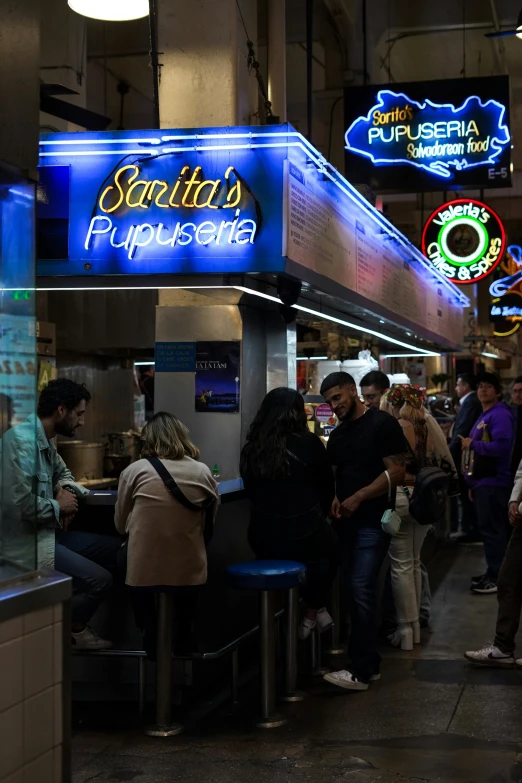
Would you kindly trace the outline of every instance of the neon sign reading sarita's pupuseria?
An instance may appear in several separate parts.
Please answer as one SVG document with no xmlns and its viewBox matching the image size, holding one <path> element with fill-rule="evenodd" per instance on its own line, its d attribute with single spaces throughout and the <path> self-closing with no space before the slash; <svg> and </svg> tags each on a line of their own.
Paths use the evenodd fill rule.
<svg viewBox="0 0 522 783">
<path fill-rule="evenodd" d="M 380 90 L 377 95 L 377 102 L 370 110 L 367 116 L 357 118 L 345 133 L 346 149 L 353 153 L 370 158 L 375 165 L 411 165 L 442 178 L 452 178 L 452 169 L 459 170 L 494 164 L 510 142 L 510 134 L 505 122 L 506 107 L 494 100 L 482 101 L 478 96 L 470 96 L 459 108 L 450 103 L 440 104 L 427 100 L 421 103 L 413 100 L 405 94 L 387 90 Z"/>
<path fill-rule="evenodd" d="M 132 163 L 119 167 L 111 178 L 110 182 L 101 187 L 96 206 L 100 213 L 91 217 L 84 244 L 85 250 L 91 250 L 101 242 L 108 243 L 112 248 L 125 250 L 129 259 L 134 258 L 137 251 L 152 244 L 158 247 L 184 247 L 192 243 L 204 247 L 210 245 L 238 245 L 253 244 L 258 227 L 256 221 L 248 217 L 242 217 L 241 210 L 247 199 L 240 176 L 231 165 L 225 170 L 222 177 L 211 179 L 204 178 L 201 166 L 182 166 L 177 177 L 172 180 L 151 178 L 143 174 L 138 164 Z M 233 210 L 223 219 L 209 219 L 200 221 L 176 219 L 177 215 L 188 210 L 196 216 L 203 210 Z M 158 215 L 166 215 L 162 220 L 157 220 Z"/>
</svg>

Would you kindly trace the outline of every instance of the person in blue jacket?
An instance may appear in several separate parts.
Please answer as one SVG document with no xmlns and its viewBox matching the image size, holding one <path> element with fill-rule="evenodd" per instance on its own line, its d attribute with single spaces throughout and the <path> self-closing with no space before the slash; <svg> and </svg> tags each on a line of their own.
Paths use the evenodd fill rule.
<svg viewBox="0 0 522 783">
<path fill-rule="evenodd" d="M 480 533 L 483 539 L 487 569 L 485 573 L 472 578 L 472 592 L 479 594 L 496 593 L 498 576 L 509 540 L 508 507 L 512 482 L 511 463 L 515 426 L 512 410 L 506 403 L 500 400 L 502 393 L 502 382 L 494 373 L 484 372 L 477 377 L 477 396 L 482 405 L 482 412 L 467 438 L 462 438 L 463 460 L 468 466 L 463 469 L 465 479 L 470 491 L 470 498 L 475 505 Z"/>
</svg>

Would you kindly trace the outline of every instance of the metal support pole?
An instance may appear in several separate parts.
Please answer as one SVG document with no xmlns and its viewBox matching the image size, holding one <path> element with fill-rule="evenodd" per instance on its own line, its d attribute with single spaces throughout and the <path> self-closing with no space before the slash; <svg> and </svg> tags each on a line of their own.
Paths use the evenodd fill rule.
<svg viewBox="0 0 522 783">
<path fill-rule="evenodd" d="M 156 677 L 156 724 L 146 729 L 145 732 L 148 736 L 165 737 L 176 735 L 183 731 L 183 725 L 171 722 L 172 716 L 172 629 L 173 607 L 173 595 L 161 592 L 158 597 L 157 626 L 157 654 Z"/>
<path fill-rule="evenodd" d="M 159 56 L 157 42 L 157 25 L 156 0 L 149 0 L 149 24 L 150 46 L 150 62 L 152 71 L 153 87 L 153 128 L 160 129 L 159 90 Z"/>
<path fill-rule="evenodd" d="M 321 636 L 317 627 L 316 627 L 311 635 L 311 657 L 312 661 L 311 672 L 311 676 L 316 677 L 322 677 L 331 670 L 326 667 L 322 666 Z"/>
<path fill-rule="evenodd" d="M 313 108 L 313 0 L 306 0 L 306 93 L 307 115 L 307 135 L 308 139 L 312 144 Z"/>
<path fill-rule="evenodd" d="M 139 712 L 141 719 L 144 715 L 145 706 L 146 694 L 146 657 L 138 657 L 138 672 L 139 694 Z"/>
<path fill-rule="evenodd" d="M 235 647 L 232 652 L 231 659 L 231 698 L 232 706 L 236 709 L 239 705 L 239 651 L 238 647 Z"/>
<path fill-rule="evenodd" d="M 296 690 L 297 676 L 297 635 L 298 617 L 299 587 L 288 590 L 287 617 L 287 627 L 285 657 L 285 693 L 281 700 L 288 702 L 297 702 L 304 700 L 304 694 Z"/>
<path fill-rule="evenodd" d="M 264 590 L 260 594 L 260 672 L 261 694 L 261 717 L 256 725 L 261 728 L 273 728 L 286 724 L 287 720 L 275 714 L 275 592 Z"/>
<path fill-rule="evenodd" d="M 332 599 L 331 604 L 333 624 L 331 632 L 331 648 L 327 650 L 327 653 L 331 655 L 338 655 L 346 652 L 346 648 L 341 644 L 340 639 L 341 614 L 340 607 L 340 574 L 338 570 L 332 586 Z"/>
</svg>

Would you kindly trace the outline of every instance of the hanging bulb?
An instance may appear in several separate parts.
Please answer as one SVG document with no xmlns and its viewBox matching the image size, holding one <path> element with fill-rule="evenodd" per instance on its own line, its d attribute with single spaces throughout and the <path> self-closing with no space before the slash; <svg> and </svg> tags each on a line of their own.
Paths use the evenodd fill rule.
<svg viewBox="0 0 522 783">
<path fill-rule="evenodd" d="M 68 4 L 71 9 L 77 13 L 90 18 L 106 21 L 125 21 L 143 18 L 149 14 L 149 0 L 68 0 Z"/>
<path fill-rule="evenodd" d="M 516 37 L 520 39 L 522 39 L 522 8 L 518 16 L 516 30 Z"/>
</svg>

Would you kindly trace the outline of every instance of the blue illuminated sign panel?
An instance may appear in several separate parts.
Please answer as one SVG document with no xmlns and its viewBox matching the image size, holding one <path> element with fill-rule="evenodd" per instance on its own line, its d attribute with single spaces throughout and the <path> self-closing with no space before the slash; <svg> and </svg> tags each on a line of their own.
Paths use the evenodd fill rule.
<svg viewBox="0 0 522 783">
<path fill-rule="evenodd" d="M 510 184 L 510 148 L 508 87 L 507 76 L 490 79 L 471 79 L 358 88 L 345 90 L 347 129 L 345 135 L 345 146 L 347 153 L 347 170 L 351 179 L 357 181 L 361 178 L 375 189 L 392 187 L 400 191 L 415 183 L 417 189 L 439 189 L 449 186 L 479 185 L 488 187 Z M 355 162 L 358 158 L 367 161 L 366 169 Z M 361 113 L 353 117 L 355 106 L 361 107 Z M 406 183 L 402 181 L 403 172 L 407 176 Z M 401 176 L 397 176 L 400 166 Z"/>
<path fill-rule="evenodd" d="M 287 143 L 277 135 L 275 143 L 249 141 L 248 134 L 214 133 L 210 130 L 199 133 L 182 132 L 160 135 L 155 131 L 70 134 L 53 134 L 42 137 L 38 221 L 38 244 L 39 272 L 49 274 L 109 274 L 214 273 L 282 270 L 282 173 Z"/>
</svg>

